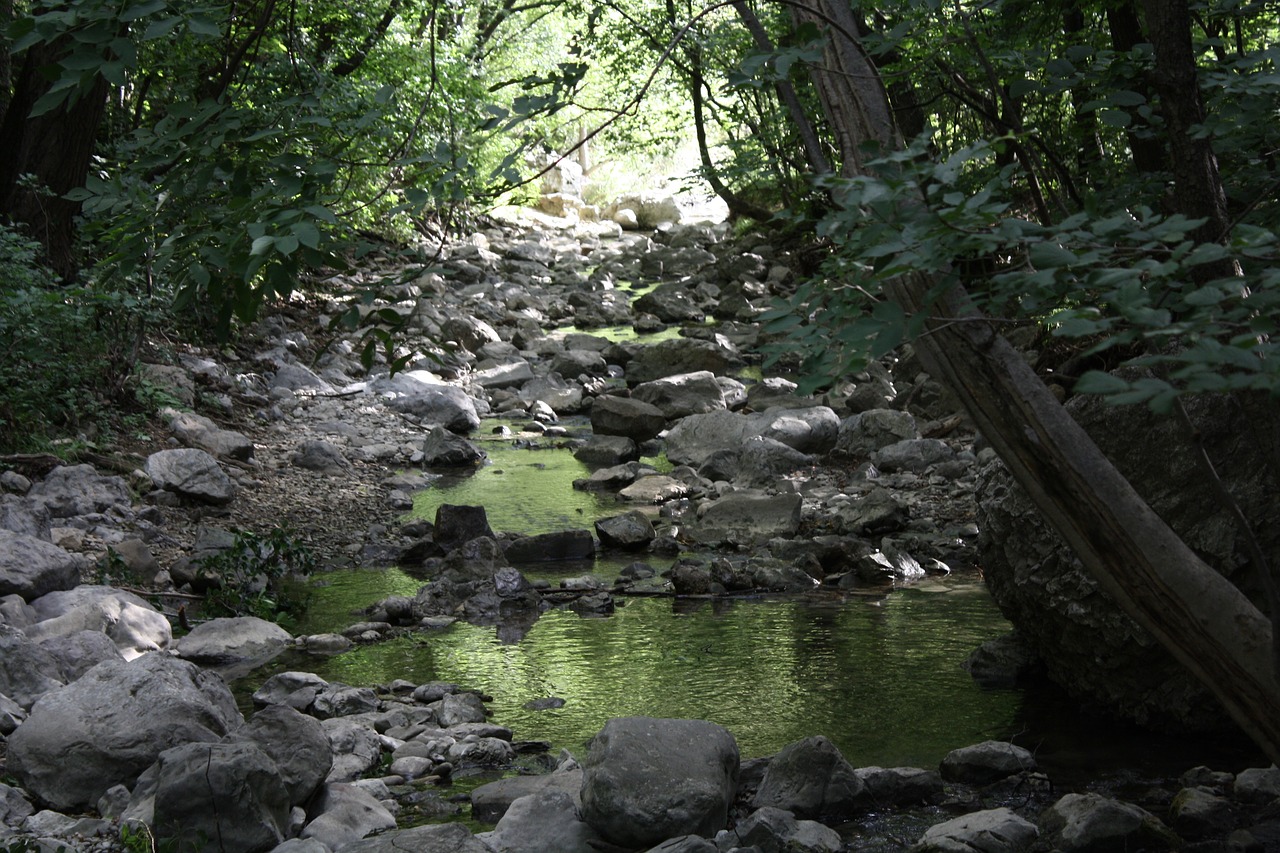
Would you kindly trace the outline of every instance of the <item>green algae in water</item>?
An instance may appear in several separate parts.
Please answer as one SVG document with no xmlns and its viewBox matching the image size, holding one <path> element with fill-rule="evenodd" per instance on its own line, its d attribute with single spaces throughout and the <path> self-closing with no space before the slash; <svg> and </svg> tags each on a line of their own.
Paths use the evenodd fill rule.
<svg viewBox="0 0 1280 853">
<path fill-rule="evenodd" d="M 473 440 L 489 454 L 489 463 L 463 475 L 446 475 L 415 495 L 411 517 L 434 521 L 437 508 L 442 504 L 484 506 L 490 527 L 497 532 L 512 532 L 527 535 L 573 529 L 592 529 L 596 519 L 626 512 L 636 507 L 618 500 L 615 493 L 578 491 L 573 488 L 573 480 L 589 478 L 592 469 L 574 458 L 571 449 L 551 446 L 533 450 L 514 446 L 511 436 L 499 440 Z M 665 460 L 644 460 L 659 470 L 666 466 Z"/>
<path fill-rule="evenodd" d="M 821 733 L 832 739 L 855 766 L 934 765 L 950 749 L 987 739 L 1010 737 L 1021 699 L 1019 691 L 983 691 L 959 665 L 974 647 L 1008 628 L 984 589 L 974 582 L 946 582 L 944 594 L 904 589 L 881 598 L 848 600 L 773 599 L 679 602 L 666 598 L 618 599 L 626 605 L 607 618 L 585 618 L 564 610 L 547 611 L 517 642 L 502 643 L 496 630 L 463 623 L 349 651 L 330 658 L 289 656 L 276 662 L 271 670 L 306 669 L 333 681 L 365 686 L 401 678 L 416 682 L 444 680 L 492 693 L 494 722 L 512 728 L 518 740 L 544 740 L 577 753 L 609 718 L 632 715 L 709 719 L 733 731 L 744 756 L 765 756 L 800 738 Z M 324 627 L 314 620 L 322 614 L 348 614 L 392 593 L 412 595 L 422 583 L 392 569 L 383 580 L 372 572 L 346 572 L 323 576 L 307 631 L 333 630 L 353 621 L 349 614 Z M 549 696 L 564 698 L 564 707 L 542 711 L 525 710 L 524 703 Z"/>
</svg>

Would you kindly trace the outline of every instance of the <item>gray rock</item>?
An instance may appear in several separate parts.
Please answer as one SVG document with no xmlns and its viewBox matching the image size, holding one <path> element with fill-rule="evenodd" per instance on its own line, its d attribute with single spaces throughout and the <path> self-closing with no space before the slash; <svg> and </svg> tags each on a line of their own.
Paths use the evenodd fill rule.
<svg viewBox="0 0 1280 853">
<path fill-rule="evenodd" d="M 619 490 L 634 482 L 642 476 L 657 474 L 655 470 L 636 462 L 629 462 L 598 470 L 586 479 L 575 480 L 573 484 L 575 489 L 586 491 L 596 491 Z"/>
<path fill-rule="evenodd" d="M 10 469 L 0 473 L 0 490 L 13 493 L 17 495 L 26 495 L 32 487 L 32 483 L 30 479 L 18 472 Z"/>
<path fill-rule="evenodd" d="M 998 463 L 993 463 L 981 471 L 978 508 L 979 548 L 986 582 L 1000 608 L 1045 665 L 1047 675 L 1075 698 L 1145 726 L 1196 731 L 1228 726 L 1220 705 L 1209 692 L 1106 595 Z M 1259 546 L 1272 566 L 1280 562 L 1280 525 L 1274 525 L 1275 489 L 1270 445 L 1275 435 L 1275 405 L 1259 400 L 1202 395 L 1185 402 L 1197 439 L 1174 418 L 1155 416 L 1143 406 L 1108 406 L 1097 395 L 1077 395 L 1065 405 L 1151 507 L 1193 551 L 1230 578 L 1265 611 L 1264 599 L 1247 572 L 1249 546 L 1212 488 L 1206 488 L 1203 470 L 1197 459 L 1203 447 L 1246 516 Z"/>
<path fill-rule="evenodd" d="M 919 432 L 914 418 L 909 413 L 880 408 L 862 412 L 844 420 L 840 424 L 835 445 L 832 452 L 837 455 L 849 457 L 866 458 L 879 449 L 903 440 L 919 438 Z"/>
<path fill-rule="evenodd" d="M 472 443 L 440 426 L 433 426 L 423 443 L 422 450 L 424 457 L 424 464 L 430 467 L 449 467 L 472 466 L 480 464 L 488 456 L 482 450 Z"/>
<path fill-rule="evenodd" d="M 34 807 L 19 789 L 0 783 L 0 825 L 11 826 L 20 825 L 24 820 L 35 812 Z"/>
<path fill-rule="evenodd" d="M 683 283 L 671 282 L 661 284 L 639 297 L 634 304 L 635 310 L 651 314 L 659 318 L 663 323 L 701 323 L 705 318 L 705 314 L 692 294 Z"/>
<path fill-rule="evenodd" d="M 639 451 L 637 443 L 631 438 L 624 436 L 593 434 L 586 443 L 575 449 L 573 454 L 575 459 L 588 465 L 611 466 L 639 459 Z"/>
<path fill-rule="evenodd" d="M 1184 788 L 1174 797 L 1169 809 L 1170 822 L 1174 831 L 1188 839 L 1198 839 L 1224 835 L 1236 826 L 1237 817 L 1235 806 L 1225 798 L 1199 788 Z"/>
<path fill-rule="evenodd" d="M 2 693 L 0 693 L 0 734 L 6 737 L 14 732 L 27 718 L 27 712 L 15 701 Z"/>
<path fill-rule="evenodd" d="M 885 768 L 870 766 L 856 769 L 855 773 L 864 784 L 864 796 L 874 810 L 882 810 L 888 808 L 933 803 L 943 797 L 945 789 L 939 772 L 910 767 Z"/>
<path fill-rule="evenodd" d="M 530 406 L 540 402 L 548 406 L 558 415 L 576 414 L 582 410 L 585 397 L 582 386 L 575 382 L 569 382 L 557 373 L 553 372 L 543 376 L 539 376 L 523 384 L 519 391 L 519 397 L 522 402 Z"/>
<path fill-rule="evenodd" d="M 473 399 L 460 388 L 424 379 L 431 375 L 421 371 L 400 372 L 394 377 L 378 379 L 373 385 L 373 390 L 388 395 L 393 395 L 388 405 L 393 410 L 413 415 L 426 424 L 438 425 L 457 433 L 469 433 L 479 427 L 480 419 Z"/>
<path fill-rule="evenodd" d="M 129 506 L 132 502 L 131 492 L 125 480 L 118 476 L 101 476 L 91 465 L 84 464 L 73 466 L 60 466 L 53 469 L 43 480 L 32 487 L 27 496 L 44 506 L 52 518 L 66 518 L 104 512 L 115 506 Z"/>
<path fill-rule="evenodd" d="M 758 809 L 737 824 L 735 830 L 741 845 L 758 848 L 763 853 L 835 853 L 843 849 L 843 841 L 836 831 L 816 821 L 806 820 L 801 821 L 788 811 L 770 807 L 763 807 Z"/>
<path fill-rule="evenodd" d="M 16 594 L 29 601 L 51 592 L 73 588 L 80 582 L 80 561 L 72 554 L 50 543 L 34 537 L 0 529 L 0 595 Z"/>
<path fill-rule="evenodd" d="M 936 439 L 908 439 L 880 448 L 871 454 L 872 463 L 882 471 L 889 473 L 901 471 L 922 472 L 931 466 L 949 461 L 954 457 L 954 451 L 943 441 Z"/>
<path fill-rule="evenodd" d="M 252 741 L 274 761 L 287 792 L 289 805 L 303 805 L 324 781 L 332 766 L 330 742 L 321 723 L 314 718 L 280 703 L 261 709 L 243 726 L 226 737 L 229 742 Z"/>
<path fill-rule="evenodd" d="M 636 385 L 675 375 L 697 372 L 709 372 L 716 375 L 730 373 L 742 364 L 737 352 L 725 342 L 708 341 L 689 338 L 682 338 L 662 342 L 642 348 L 626 366 L 626 378 L 629 384 Z"/>
<path fill-rule="evenodd" d="M 332 386 L 313 371 L 303 365 L 295 363 L 286 363 L 278 366 L 276 371 L 270 382 L 270 388 L 275 389 L 279 388 L 294 392 L 303 391 L 326 393 L 332 393 L 334 390 Z"/>
<path fill-rule="evenodd" d="M 904 529 L 910 521 L 910 508 L 891 491 L 878 486 L 852 500 L 842 502 L 834 508 L 832 515 L 837 532 L 847 535 L 869 536 L 895 532 Z"/>
<path fill-rule="evenodd" d="M 772 807 L 789 811 L 802 818 L 814 819 L 846 817 L 859 811 L 864 800 L 864 783 L 836 746 L 823 736 L 813 736 L 788 745 L 772 758 L 752 802 L 755 808 Z"/>
<path fill-rule="evenodd" d="M 84 630 L 65 635 L 48 636 L 40 641 L 40 647 L 57 661 L 58 670 L 63 681 L 68 683 L 77 679 L 98 663 L 109 660 L 125 660 L 124 656 L 111 638 L 99 631 Z"/>
<path fill-rule="evenodd" d="M 477 737 L 455 742 L 448 747 L 446 758 L 454 767 L 461 768 L 475 767 L 489 769 L 507 769 L 515 757 L 515 751 L 511 743 L 507 740 L 495 737 Z"/>
<path fill-rule="evenodd" d="M 670 476 L 654 474 L 640 477 L 629 485 L 619 489 L 618 496 L 621 500 L 633 503 L 650 504 L 662 503 L 686 495 L 689 490 L 686 484 Z"/>
<path fill-rule="evenodd" d="M 603 546 L 625 550 L 644 550 L 656 537 L 656 533 L 648 515 L 638 509 L 623 514 L 600 519 L 596 521 L 594 526 Z"/>
<path fill-rule="evenodd" d="M 442 333 L 463 348 L 473 353 L 478 351 L 484 344 L 500 342 L 501 337 L 495 329 L 488 323 L 477 318 L 459 315 L 453 315 L 442 324 Z"/>
<path fill-rule="evenodd" d="M 1006 807 L 973 813 L 949 820 L 931 827 L 910 850 L 914 853 L 1016 853 L 1029 850 L 1040 834 L 1036 826 Z"/>
<path fill-rule="evenodd" d="M 668 459 L 674 464 L 684 464 L 699 468 L 713 453 L 729 448 L 738 448 L 750 433 L 751 423 L 745 415 L 727 411 L 717 411 L 704 414 L 692 415 L 681 419 L 669 430 L 665 440 Z"/>
<path fill-rule="evenodd" d="M 802 469 L 811 468 L 816 464 L 816 459 L 776 440 L 762 436 L 752 436 L 742 443 L 737 454 L 737 463 L 733 478 L 734 485 L 739 488 L 767 488 L 776 486 L 785 476 Z"/>
<path fill-rule="evenodd" d="M 203 450 L 193 449 L 161 450 L 150 455 L 145 463 L 144 471 L 156 487 L 199 502 L 223 506 L 231 501 L 236 491 L 235 486 L 213 457 Z"/>
<path fill-rule="evenodd" d="M 334 683 L 328 683 L 318 691 L 312 704 L 311 712 L 321 720 L 374 712 L 379 708 L 376 694 L 373 689 L 365 687 L 355 687 Z"/>
<path fill-rule="evenodd" d="M 1181 846 L 1178 838 L 1157 818 L 1138 806 L 1093 793 L 1072 793 L 1064 796 L 1040 814 L 1039 830 L 1055 848 L 1064 851 L 1090 851 L 1144 849 L 1176 849 Z"/>
<path fill-rule="evenodd" d="M 244 722 L 230 692 L 219 677 L 165 654 L 152 653 L 131 662 L 109 661 L 96 665 L 75 682 L 44 695 L 32 709 L 29 719 L 9 738 L 8 767 L 32 793 L 59 809 L 91 807 L 113 784 L 130 784 L 166 749 L 183 743 L 216 741 Z"/>
<path fill-rule="evenodd" d="M 322 725 L 329 741 L 332 758 L 331 768 L 326 777 L 325 782 L 348 782 L 356 780 L 379 763 L 382 747 L 378 734 L 371 728 L 357 721 L 341 717 L 322 720 Z"/>
<path fill-rule="evenodd" d="M 984 642 L 972 652 L 962 665 L 981 686 L 992 688 L 1012 688 L 1038 665 L 1036 657 L 1017 636 L 1016 632 L 1012 632 Z"/>
<path fill-rule="evenodd" d="M 824 406 L 813 406 L 802 408 L 774 408 L 750 416 L 751 434 L 773 439 L 804 453 L 826 453 L 834 447 L 840 424 L 839 418 L 831 408 Z"/>
<path fill-rule="evenodd" d="M 1036 769 L 1035 757 L 1026 749 L 1004 741 L 988 741 L 952 750 L 942 760 L 940 770 L 943 780 L 981 785 L 1001 780 L 1015 774 Z"/>
<path fill-rule="evenodd" d="M 0 624 L 0 692 L 14 702 L 24 711 L 28 711 L 42 695 L 62 686 L 65 682 L 59 661 L 20 630 Z"/>
<path fill-rule="evenodd" d="M 12 494 L 1 494 L 0 499 L 0 529 L 29 536 L 46 541 L 50 541 L 51 523 L 51 516 L 44 504 L 31 500 L 24 499 Z"/>
<path fill-rule="evenodd" d="M 595 542 L 590 532 L 586 530 L 565 530 L 533 535 L 510 541 L 505 550 L 506 558 L 514 563 L 539 562 L 592 559 L 595 553 Z"/>
<path fill-rule="evenodd" d="M 548 789 L 516 799 L 505 812 L 492 832 L 481 834 L 475 837 L 499 853 L 545 853 L 550 850 L 559 853 L 596 853 L 600 837 L 593 828 L 581 820 L 576 797 L 562 790 Z"/>
<path fill-rule="evenodd" d="M 446 552 L 452 551 L 466 542 L 483 537 L 492 539 L 495 535 L 487 521 L 487 516 L 483 507 L 445 504 L 441 504 L 437 509 L 434 525 L 433 540 Z"/>
<path fill-rule="evenodd" d="M 1240 771 L 1235 777 L 1233 791 L 1235 798 L 1241 802 L 1257 804 L 1264 804 L 1280 798 L 1280 770 L 1273 766 L 1268 768 L 1250 768 Z"/>
<path fill-rule="evenodd" d="M 310 707 L 316 696 L 328 683 L 321 677 L 311 673 L 287 671 L 269 677 L 251 696 L 257 707 L 281 704 L 304 712 Z"/>
<path fill-rule="evenodd" d="M 582 817 L 606 840 L 628 848 L 647 847 L 674 836 L 690 834 L 711 835 L 724 827 L 736 788 L 739 764 L 738 748 L 731 734 L 720 726 L 699 720 L 666 720 L 643 717 L 613 718 L 591 741 L 583 764 Z"/>
<path fill-rule="evenodd" d="M 363 838 L 373 833 L 396 828 L 396 818 L 371 795 L 360 788 L 346 783 L 331 783 L 325 787 L 310 811 L 315 815 L 299 834 L 302 839 L 317 839 L 332 849 Z"/>
<path fill-rule="evenodd" d="M 110 546 L 109 551 L 115 554 L 123 563 L 131 578 L 143 585 L 149 586 L 155 583 L 156 576 L 161 572 L 161 567 L 145 542 L 138 538 L 132 536 Z"/>
<path fill-rule="evenodd" d="M 727 408 L 724 391 L 713 374 L 708 370 L 665 377 L 637 385 L 632 391 L 632 398 L 656 406 L 669 421 L 695 414 L 702 414 Z"/>
<path fill-rule="evenodd" d="M 471 792 L 472 818 L 481 823 L 497 823 L 513 802 L 523 797 L 550 791 L 560 791 L 570 796 L 576 806 L 580 806 L 580 794 L 584 772 L 579 768 L 545 774 L 528 776 L 516 776 L 498 780 L 478 787 Z"/>
<path fill-rule="evenodd" d="M 68 637 L 84 631 L 103 633 L 113 642 L 125 660 L 131 660 L 149 652 L 165 648 L 172 639 L 172 629 L 167 618 L 148 603 L 132 593 L 105 586 L 82 585 L 73 589 L 49 593 L 33 601 L 32 607 L 40 620 L 24 629 L 30 639 L 43 643 L 54 637 Z"/>
<path fill-rule="evenodd" d="M 409 850 L 415 853 L 494 853 L 491 849 L 475 838 L 464 825 L 457 823 L 448 823 L 422 826 L 389 832 L 343 845 L 332 853 L 404 853 Z"/>
<path fill-rule="evenodd" d="M 666 426 L 666 418 L 660 409 L 637 399 L 607 395 L 595 398 L 591 411 L 591 422 L 593 431 L 600 434 L 625 436 L 641 443 L 655 436 Z"/>
<path fill-rule="evenodd" d="M 685 835 L 667 840 L 650 849 L 644 853 L 718 853 L 719 849 L 714 843 L 697 835 Z"/>
<path fill-rule="evenodd" d="M 518 388 L 535 378 L 531 366 L 523 360 L 511 362 L 497 365 L 471 373 L 470 380 L 483 388 L 490 389 Z"/>
<path fill-rule="evenodd" d="M 277 624 L 254 616 L 216 618 L 195 626 L 190 633 L 176 641 L 171 648 L 178 657 L 207 665 L 269 659 L 292 643 L 293 637 Z"/>
<path fill-rule="evenodd" d="M 456 692 L 442 697 L 436 715 L 439 725 L 444 728 L 450 728 L 469 723 L 484 723 L 488 717 L 482 700 L 477 694 L 470 692 Z"/>
<path fill-rule="evenodd" d="M 296 467 L 332 475 L 340 475 L 348 473 L 352 470 L 352 464 L 337 446 L 325 440 L 313 439 L 301 442 L 289 456 L 290 463 Z"/>
<path fill-rule="evenodd" d="M 290 820 L 288 795 L 274 762 L 252 742 L 233 743 L 188 743 L 164 751 L 159 756 L 154 769 L 154 830 L 157 841 L 179 851 L 202 851 L 211 839 L 216 839 L 220 849 L 253 852 L 271 849 L 281 842 L 288 830 Z"/>
<path fill-rule="evenodd" d="M 754 490 L 735 491 L 718 500 L 703 505 L 698 518 L 687 532 L 702 544 L 727 544 L 741 545 L 758 544 L 776 537 L 792 537 L 798 532 L 801 521 L 802 500 L 799 494 L 770 495 Z"/>
<path fill-rule="evenodd" d="M 597 351 L 574 349 L 569 349 L 552 356 L 549 365 L 550 370 L 563 376 L 602 375 L 607 374 L 607 367 L 604 357 Z"/>
<path fill-rule="evenodd" d="M 180 441 L 188 447 L 204 450 L 214 456 L 246 461 L 250 460 L 254 454 L 254 446 L 251 440 L 241 433 L 219 427 L 209 418 L 194 413 L 165 409 L 160 415 L 169 419 L 169 428 Z"/>
</svg>

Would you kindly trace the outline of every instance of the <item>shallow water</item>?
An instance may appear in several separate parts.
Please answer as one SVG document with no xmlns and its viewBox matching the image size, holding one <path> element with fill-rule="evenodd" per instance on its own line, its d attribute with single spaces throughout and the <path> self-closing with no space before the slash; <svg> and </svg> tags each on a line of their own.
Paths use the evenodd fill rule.
<svg viewBox="0 0 1280 853">
<path fill-rule="evenodd" d="M 855 764 L 935 764 L 950 748 L 1013 734 L 1021 693 L 980 690 L 959 665 L 974 645 L 1007 629 L 983 588 L 970 580 L 928 584 L 883 596 L 679 602 L 666 598 L 627 599 L 612 618 L 584 618 L 567 611 L 548 611 L 517 643 L 504 642 L 495 629 L 464 624 L 355 650 L 337 657 L 278 661 L 275 669 L 299 665 L 346 684 L 369 684 L 403 678 L 417 682 L 443 679 L 493 693 L 494 720 L 513 729 L 519 739 L 545 740 L 576 752 L 610 717 L 636 715 L 703 718 L 720 723 L 734 733 L 745 756 L 766 755 L 799 738 L 819 733 L 829 736 Z M 391 594 L 413 594 L 422 583 L 397 570 L 325 574 L 304 631 L 328 629 L 351 622 L 350 607 Z M 553 695 L 566 701 L 558 710 L 530 711 L 524 703 Z"/>
</svg>

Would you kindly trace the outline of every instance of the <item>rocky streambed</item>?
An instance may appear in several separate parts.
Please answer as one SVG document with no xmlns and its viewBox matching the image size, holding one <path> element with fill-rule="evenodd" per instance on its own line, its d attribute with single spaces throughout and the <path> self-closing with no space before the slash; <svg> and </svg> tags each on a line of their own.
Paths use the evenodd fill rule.
<svg viewBox="0 0 1280 853">
<path fill-rule="evenodd" d="M 347 685 L 296 668 L 254 687 L 251 709 L 238 707 L 219 672 L 241 676 L 284 648 L 325 657 L 394 639 L 425 643 L 455 619 L 491 626 L 512 641 L 553 608 L 601 618 L 641 596 L 693 601 L 776 595 L 840 602 L 969 571 L 978 563 L 976 489 L 991 455 L 906 353 L 817 398 L 799 397 L 790 381 L 759 375 L 758 311 L 796 282 L 792 259 L 765 244 L 727 244 L 715 228 L 639 220 L 648 233 L 547 219 L 541 228 L 497 224 L 457 244 L 434 266 L 415 271 L 396 259 L 318 284 L 317 293 L 263 320 L 233 352 L 183 350 L 144 374 L 178 401 L 156 446 L 99 458 L 119 471 L 27 458 L 0 476 L 0 732 L 5 736 L 0 842 L 98 850 L 131 838 L 174 839 L 181 850 L 597 850 L 1160 849 L 1271 844 L 1278 771 L 1193 770 L 1183 778 L 1115 797 L 1057 790 L 1027 750 L 999 741 L 956 752 L 934 768 L 855 768 L 818 732 L 767 758 L 742 760 L 732 732 L 710 723 L 637 717 L 609 721 L 582 755 L 557 754 L 490 719 L 481 686 L 395 680 Z M 231 529 L 267 530 L 282 524 L 332 566 L 398 565 L 423 581 L 415 593 L 380 597 L 332 631 L 295 636 L 257 618 L 199 620 L 195 597 L 238 578 L 216 577 L 199 557 L 235 548 Z M 484 508 L 432 500 L 432 489 L 480 469 L 495 429 L 503 442 L 569 451 L 587 469 L 572 487 L 602 511 L 543 530 L 493 528 Z M 407 344 L 423 354 L 397 375 L 361 368 L 354 339 L 328 340 L 329 320 L 357 307 L 407 318 Z M 972 660 L 977 676 L 1010 682 L 1029 661 L 1000 646 Z M 412 826 L 469 812 L 497 828 L 477 834 L 462 824 Z M 585 570 L 551 582 L 536 567 L 569 563 Z M 480 777 L 516 770 L 523 774 L 469 791 Z M 354 298 L 369 284 L 383 285 L 381 302 Z M 683 334 L 645 340 L 664 327 Z"/>
</svg>

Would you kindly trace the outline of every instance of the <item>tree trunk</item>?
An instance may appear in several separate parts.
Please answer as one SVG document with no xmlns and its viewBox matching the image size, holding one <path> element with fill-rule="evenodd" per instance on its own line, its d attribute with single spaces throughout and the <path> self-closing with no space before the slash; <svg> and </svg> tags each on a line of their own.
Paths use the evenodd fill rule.
<svg viewBox="0 0 1280 853">
<path fill-rule="evenodd" d="M 1141 173 L 1159 172 L 1168 168 L 1168 163 L 1162 146 L 1146 120 L 1131 109 L 1127 111 L 1132 121 L 1127 134 L 1131 157 L 1136 170 Z M 1131 0 L 1124 0 L 1108 6 L 1106 14 L 1113 48 L 1116 52 L 1127 53 L 1146 39 Z M 1145 82 L 1138 82 L 1135 88 L 1149 100 L 1151 93 Z"/>
<path fill-rule="evenodd" d="M 781 79 L 776 82 L 775 86 L 779 99 L 785 107 L 801 138 L 810 167 L 814 174 L 820 176 L 830 174 L 832 171 L 816 132 L 801 104 L 793 86 L 786 79 Z M 733 0 L 732 5 L 738 15 L 752 35 L 758 49 L 764 52 L 772 52 L 774 47 L 767 33 L 757 17 L 744 0 Z"/>
<path fill-rule="evenodd" d="M 1205 218 L 1207 222 L 1191 233 L 1202 242 L 1218 242 L 1226 236 L 1230 224 L 1225 193 L 1209 138 L 1194 131 L 1205 119 L 1191 37 L 1191 20 L 1186 0 L 1144 0 L 1148 35 L 1155 50 L 1154 87 L 1160 98 L 1160 111 L 1166 122 L 1169 151 L 1174 177 L 1174 196 L 1178 212 L 1192 218 Z M 1232 275 L 1229 264 L 1207 272 L 1215 275 Z"/>
<path fill-rule="evenodd" d="M 902 277 L 887 288 L 888 295 L 909 313 L 929 315 L 925 330 L 913 342 L 928 372 L 955 392 L 974 421 L 1053 528 L 1062 535 L 1107 593 L 1215 694 L 1238 725 L 1274 760 L 1280 760 L 1280 688 L 1273 674 L 1270 623 L 1239 590 L 1199 558 L 1143 501 L 1009 343 L 973 308 L 962 288 L 954 282 L 941 298 L 933 297 L 941 280 L 916 274 Z M 860 141 L 888 150 L 900 144 L 892 127 L 883 123 L 889 112 L 883 86 L 851 30 L 837 35 L 846 44 L 831 53 L 841 62 L 819 78 L 826 101 L 841 105 L 834 114 L 850 121 L 839 129 L 842 144 L 857 148 Z M 844 6 L 839 0 L 803 0 L 818 15 L 828 15 L 827 6 Z M 918 198 L 903 203 L 924 203 Z"/>
<path fill-rule="evenodd" d="M 70 107 L 62 106 L 35 118 L 28 117 L 33 104 L 52 84 L 40 72 L 44 67 L 56 63 L 65 51 L 63 45 L 36 45 L 27 50 L 14 90 L 14 95 L 0 127 L 0 214 L 22 224 L 31 237 L 42 244 L 49 264 L 65 279 L 73 279 L 78 272 L 74 220 L 80 209 L 80 203 L 67 201 L 63 196 L 72 189 L 83 186 L 105 108 L 108 84 L 101 78 Z M 19 180 L 28 174 L 34 178 L 31 184 Z"/>
</svg>

